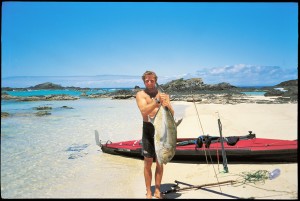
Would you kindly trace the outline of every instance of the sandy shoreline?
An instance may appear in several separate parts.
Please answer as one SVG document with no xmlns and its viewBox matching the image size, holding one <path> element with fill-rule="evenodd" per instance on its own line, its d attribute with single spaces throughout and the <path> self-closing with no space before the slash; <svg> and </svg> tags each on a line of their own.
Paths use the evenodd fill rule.
<svg viewBox="0 0 300 201">
<path fill-rule="evenodd" d="M 298 199 L 298 163 L 253 164 L 231 164 L 228 160 L 228 165 L 229 173 L 224 173 L 222 163 L 218 164 L 204 163 L 198 164 L 176 163 L 173 162 L 166 165 L 162 182 L 162 191 L 169 190 L 175 180 L 194 185 L 200 185 L 232 180 L 236 180 L 241 177 L 242 173 L 247 173 L 260 171 L 264 170 L 271 171 L 277 168 L 281 170 L 280 176 L 273 180 L 266 180 L 260 183 L 230 184 L 220 186 L 208 187 L 196 190 L 194 189 L 167 194 L 165 198 L 172 198 L 183 199 L 187 198 L 198 199 L 234 199 L 238 198 L 269 199 Z M 183 102 L 173 102 L 174 106 L 178 104 L 188 105 L 182 122 L 178 129 L 178 137 L 195 137 L 203 134 L 208 134 L 214 136 L 219 134 L 217 119 L 220 118 L 223 129 L 223 136 L 242 135 L 248 134 L 248 131 L 253 131 L 257 137 L 292 140 L 297 139 L 297 121 L 298 117 L 297 110 L 298 104 L 238 104 L 234 105 L 212 104 L 198 104 Z M 145 186 L 141 169 L 139 178 L 132 184 L 135 191 L 133 198 L 144 198 Z M 195 106 L 196 105 L 201 123 L 200 125 Z M 181 189 L 187 185 L 180 184 Z M 151 186 L 154 188 L 154 179 Z M 139 165 L 142 167 L 142 160 Z M 155 165 L 152 166 L 154 172 Z"/>
</svg>

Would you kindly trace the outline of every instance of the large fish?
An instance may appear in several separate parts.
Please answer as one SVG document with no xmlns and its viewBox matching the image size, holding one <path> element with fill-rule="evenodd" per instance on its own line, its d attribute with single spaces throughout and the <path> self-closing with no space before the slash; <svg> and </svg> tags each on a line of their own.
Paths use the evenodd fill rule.
<svg viewBox="0 0 300 201">
<path fill-rule="evenodd" d="M 154 142 L 155 146 L 156 157 L 159 164 L 166 164 L 174 157 L 176 149 L 177 135 L 177 126 L 176 124 L 173 116 L 167 107 L 161 106 L 160 106 L 157 112 L 153 121 L 153 124 L 155 128 Z"/>
</svg>

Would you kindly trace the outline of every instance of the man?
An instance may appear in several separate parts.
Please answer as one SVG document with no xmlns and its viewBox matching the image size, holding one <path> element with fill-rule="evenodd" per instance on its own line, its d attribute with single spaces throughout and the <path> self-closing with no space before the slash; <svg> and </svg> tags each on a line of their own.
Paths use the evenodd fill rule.
<svg viewBox="0 0 300 201">
<path fill-rule="evenodd" d="M 151 186 L 152 176 L 152 172 L 151 167 L 153 162 L 153 158 L 156 157 L 154 145 L 154 135 L 155 129 L 153 125 L 150 120 L 154 118 L 157 112 L 160 105 L 168 108 L 174 117 L 174 110 L 170 103 L 170 99 L 168 94 L 162 93 L 159 92 L 156 87 L 157 80 L 157 76 L 154 72 L 150 71 L 146 71 L 142 76 L 146 89 L 142 91 L 139 91 L 136 95 L 136 101 L 139 109 L 142 115 L 143 120 L 143 124 L 142 147 L 143 145 L 142 154 L 144 157 L 144 175 L 146 187 L 146 198 L 152 198 Z M 155 182 L 155 187 L 154 196 L 157 198 L 162 198 L 162 195 L 160 191 L 160 187 L 163 174 L 163 164 L 160 165 L 156 159 Z"/>
</svg>

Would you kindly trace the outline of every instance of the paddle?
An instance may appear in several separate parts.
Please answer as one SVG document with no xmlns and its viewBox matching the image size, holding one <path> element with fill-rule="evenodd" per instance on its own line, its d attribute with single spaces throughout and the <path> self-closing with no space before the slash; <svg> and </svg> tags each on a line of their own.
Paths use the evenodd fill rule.
<svg viewBox="0 0 300 201">
<path fill-rule="evenodd" d="M 218 125 L 220 133 L 220 138 L 222 149 L 223 166 L 224 170 L 225 173 L 228 173 L 227 160 L 225 151 L 223 142 L 224 140 L 222 136 L 222 125 L 219 117 L 218 119 Z"/>
</svg>

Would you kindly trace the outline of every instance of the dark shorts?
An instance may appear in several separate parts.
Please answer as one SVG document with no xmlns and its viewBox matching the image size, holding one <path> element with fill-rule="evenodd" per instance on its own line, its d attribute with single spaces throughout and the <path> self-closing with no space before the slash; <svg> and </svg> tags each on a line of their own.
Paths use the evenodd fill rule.
<svg viewBox="0 0 300 201">
<path fill-rule="evenodd" d="M 152 123 L 150 122 L 143 122 L 143 127 L 142 144 L 142 155 L 145 157 L 150 158 L 154 158 L 156 155 L 155 156 L 154 138 L 155 129 Z"/>
</svg>

